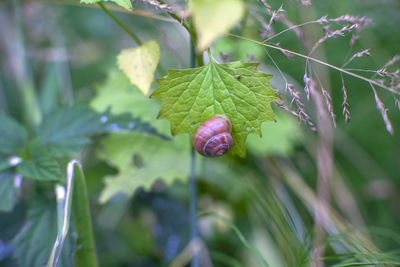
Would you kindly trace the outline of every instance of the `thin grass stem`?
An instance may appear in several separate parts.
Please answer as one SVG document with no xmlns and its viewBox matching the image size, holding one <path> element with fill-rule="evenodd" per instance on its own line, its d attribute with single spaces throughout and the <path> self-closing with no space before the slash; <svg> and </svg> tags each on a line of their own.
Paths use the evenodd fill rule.
<svg viewBox="0 0 400 267">
<path fill-rule="evenodd" d="M 297 28 L 310 24 L 318 23 L 317 19 L 316 21 L 309 21 L 301 24 L 295 25 L 292 26 L 284 30 L 283 30 L 280 32 L 264 40 L 263 42 L 267 42 L 276 37 L 286 32 L 294 29 Z"/>
<path fill-rule="evenodd" d="M 203 212 L 198 216 L 211 216 L 220 220 L 227 224 L 234 232 L 244 246 L 257 255 L 257 256 L 261 262 L 262 262 L 263 266 L 268 267 L 270 266 L 265 259 L 258 249 L 249 243 L 239 229 L 230 221 L 224 217 L 214 212 Z"/>
<path fill-rule="evenodd" d="M 376 81 L 360 75 L 354 73 L 342 68 L 332 65 L 328 63 L 309 56 L 305 55 L 286 49 L 273 45 L 254 40 L 246 37 L 233 34 L 229 34 L 229 36 L 245 40 L 265 46 L 271 48 L 281 51 L 289 53 L 317 63 L 338 71 L 348 75 L 362 80 L 368 83 L 370 83 L 379 87 L 387 90 L 395 94 L 400 95 L 400 92 L 395 91 L 394 89 L 386 86 Z"/>
</svg>

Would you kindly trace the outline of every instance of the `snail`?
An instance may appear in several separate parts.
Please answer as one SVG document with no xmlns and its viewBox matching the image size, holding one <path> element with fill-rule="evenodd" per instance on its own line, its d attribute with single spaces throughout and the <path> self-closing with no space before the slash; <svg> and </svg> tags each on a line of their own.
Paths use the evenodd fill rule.
<svg viewBox="0 0 400 267">
<path fill-rule="evenodd" d="M 194 146 L 197 152 L 204 156 L 208 157 L 212 157 L 221 156 L 230 150 L 233 144 L 233 140 L 231 134 L 232 126 L 228 118 L 222 115 L 216 115 L 209 119 L 199 126 L 194 136 Z"/>
</svg>

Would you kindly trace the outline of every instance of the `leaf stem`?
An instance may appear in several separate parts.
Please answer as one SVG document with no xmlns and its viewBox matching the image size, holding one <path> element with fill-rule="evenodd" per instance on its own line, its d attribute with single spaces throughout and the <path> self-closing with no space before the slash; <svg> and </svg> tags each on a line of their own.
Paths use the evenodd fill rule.
<svg viewBox="0 0 400 267">
<path fill-rule="evenodd" d="M 271 48 L 284 52 L 286 52 L 306 59 L 320 64 L 330 68 L 346 74 L 373 84 L 377 86 L 387 90 L 395 94 L 400 95 L 400 92 L 395 91 L 394 89 L 386 86 L 374 80 L 368 78 L 349 71 L 345 69 L 332 65 L 328 63 L 309 56 L 305 55 L 286 49 L 273 45 L 260 42 L 246 37 L 233 34 L 229 34 L 230 36 L 238 38 L 262 45 Z"/>
<path fill-rule="evenodd" d="M 101 2 L 98 3 L 98 4 L 107 14 L 108 15 L 124 30 L 137 44 L 137 45 L 141 45 L 142 43 L 142 42 L 136 34 L 134 33 L 122 22 Z"/>
<path fill-rule="evenodd" d="M 196 31 L 194 25 L 190 20 L 190 22 L 186 21 L 182 18 L 181 18 L 173 12 L 168 12 L 168 14 L 186 29 L 190 36 L 191 41 L 191 45 L 197 43 L 197 36 Z M 203 66 L 204 65 L 202 53 L 195 53 L 195 56 L 198 64 L 197 67 Z M 158 2 L 162 4 L 166 4 L 166 2 L 162 0 L 158 0 Z M 194 64 L 192 68 L 196 67 L 194 66 Z"/>
<path fill-rule="evenodd" d="M 189 26 L 187 22 L 183 21 L 185 20 L 181 18 L 173 12 L 168 12 L 168 14 L 180 24 L 190 33 L 191 31 Z M 166 2 L 162 0 L 158 0 L 159 3 L 162 4 L 166 4 Z"/>
</svg>

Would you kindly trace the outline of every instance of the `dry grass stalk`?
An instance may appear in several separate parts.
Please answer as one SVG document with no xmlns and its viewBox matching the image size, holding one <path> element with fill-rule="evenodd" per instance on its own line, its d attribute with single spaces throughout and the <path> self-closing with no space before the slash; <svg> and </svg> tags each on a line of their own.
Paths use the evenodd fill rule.
<svg viewBox="0 0 400 267">
<path fill-rule="evenodd" d="M 312 245 L 312 262 L 311 266 L 320 267 L 324 266 L 322 259 L 325 253 L 325 241 L 326 237 L 324 227 L 326 225 L 328 217 L 327 215 L 327 211 L 323 204 L 330 202 L 330 194 L 331 192 L 330 187 L 333 169 L 333 157 L 332 153 L 333 139 L 333 132 L 328 113 L 328 109 L 324 107 L 323 95 L 320 94 L 325 90 L 321 87 L 321 93 L 316 87 L 314 82 L 310 87 L 310 91 L 316 107 L 318 127 L 319 128 L 317 154 L 317 202 L 314 208 L 314 233 Z"/>
<path fill-rule="evenodd" d="M 321 87 L 321 91 L 324 98 L 325 103 L 328 110 L 330 114 L 331 119 L 334 127 L 336 127 L 336 115 L 334 114 L 333 107 L 331 103 L 332 100 L 330 95 L 328 91 Z"/>
<path fill-rule="evenodd" d="M 394 64 L 399 60 L 400 60 L 400 56 L 396 56 L 389 61 L 380 69 L 376 71 L 374 77 L 377 75 L 381 77 L 381 78 L 374 79 L 381 84 L 386 85 L 392 89 L 394 91 L 400 89 L 400 76 L 399 78 L 400 73 L 400 69 L 397 69 L 392 72 L 388 71 L 387 68 Z"/>
<path fill-rule="evenodd" d="M 173 10 L 171 7 L 164 3 L 160 3 L 159 1 L 153 0 L 142 0 L 143 2 L 155 7 L 162 10 L 167 12 L 171 12 L 172 14 Z"/>
<path fill-rule="evenodd" d="M 261 38 L 263 38 L 269 35 L 270 34 L 274 34 L 272 33 L 271 32 L 272 29 L 271 29 L 269 24 L 265 21 L 263 17 L 254 10 L 252 11 L 250 11 L 250 13 L 260 24 L 262 28 L 260 29 L 259 29 L 258 33 Z"/>
<path fill-rule="evenodd" d="M 312 5 L 311 0 L 301 0 L 301 3 L 306 6 L 311 6 Z"/>
<path fill-rule="evenodd" d="M 373 20 L 364 16 L 362 17 L 348 15 L 346 14 L 335 19 L 331 19 L 330 21 L 334 21 L 338 23 L 340 22 L 344 22 L 349 23 L 352 25 L 356 25 L 356 33 L 352 35 L 352 37 L 350 41 L 350 46 L 352 47 L 359 38 L 361 30 L 366 26 L 372 23 L 374 21 Z"/>
<path fill-rule="evenodd" d="M 285 11 L 282 7 L 281 5 L 278 10 L 271 11 L 273 12 L 271 14 L 270 12 L 271 17 L 270 19 L 266 30 L 268 31 L 266 32 L 270 32 L 271 30 L 271 25 L 276 22 L 279 18 L 281 13 L 284 13 Z"/>
<path fill-rule="evenodd" d="M 278 102 L 274 102 L 278 107 L 290 113 L 294 116 L 298 118 L 299 121 L 305 121 L 305 122 L 309 127 L 312 131 L 316 132 L 317 130 L 317 129 L 313 123 L 309 120 L 304 120 L 301 115 L 300 115 L 296 112 L 285 105 L 284 105 L 282 101 L 276 101 Z"/>
<path fill-rule="evenodd" d="M 389 72 L 385 69 L 387 68 L 382 68 L 384 69 L 380 69 L 375 72 L 380 76 L 383 77 L 398 78 L 399 76 L 398 77 L 399 71 L 399 69 L 398 69 L 394 72 Z"/>
<path fill-rule="evenodd" d="M 397 98 L 395 98 L 395 104 L 399 111 L 400 111 L 400 100 Z"/>
<path fill-rule="evenodd" d="M 286 83 L 286 87 L 285 90 L 289 92 L 289 93 L 292 97 L 291 106 L 294 102 L 296 104 L 297 108 L 297 113 L 299 120 L 307 123 L 308 126 L 314 131 L 316 131 L 316 128 L 312 122 L 309 116 L 305 111 L 304 109 L 304 105 L 301 100 L 299 94 L 300 93 L 296 91 L 293 84 L 289 83 Z"/>
<path fill-rule="evenodd" d="M 362 51 L 354 54 L 343 66 L 344 67 L 352 61 L 353 59 L 362 57 L 363 56 L 371 56 L 370 51 L 369 53 L 369 49 L 366 49 Z"/>
<path fill-rule="evenodd" d="M 351 118 L 349 109 L 349 105 L 347 100 L 348 96 L 347 95 L 347 91 L 345 86 L 344 83 L 342 85 L 343 101 L 342 105 L 343 109 L 343 113 L 345 117 L 345 122 L 350 122 Z M 343 82 L 343 78 L 342 81 Z"/>
<path fill-rule="evenodd" d="M 394 134 L 393 127 L 387 113 L 387 109 L 385 107 L 383 103 L 380 99 L 373 85 L 371 83 L 370 85 L 373 91 L 377 108 L 380 112 L 386 126 L 386 129 L 389 133 Z"/>
<path fill-rule="evenodd" d="M 264 0 L 258 0 L 263 3 L 270 17 L 268 24 L 261 16 L 255 16 L 262 26 L 263 30 L 262 34 L 266 36 L 270 35 L 266 42 L 278 36 L 287 31 L 294 30 L 301 40 L 303 35 L 300 28 L 305 25 L 315 23 L 321 25 L 325 31 L 325 35 L 318 40 L 310 50 L 309 55 L 311 54 L 328 39 L 343 36 L 349 33 L 351 34 L 350 46 L 354 45 L 355 41 L 359 38 L 359 34 L 362 29 L 373 22 L 372 19 L 366 17 L 352 16 L 347 14 L 333 19 L 328 19 L 327 16 L 323 16 L 317 20 L 304 23 L 297 25 L 293 25 L 287 18 L 282 7 L 275 11 L 271 11 L 271 6 Z M 346 74 L 359 78 L 388 90 L 396 94 L 400 88 L 400 69 L 391 72 L 386 69 L 400 60 L 400 55 L 396 55 L 386 63 L 382 69 L 373 72 L 380 76 L 377 80 L 373 77 L 369 79 L 348 71 L 343 68 L 357 58 L 371 55 L 369 49 L 365 49 L 352 55 L 348 61 L 340 68 L 328 64 L 324 64 Z M 309 117 L 304 111 L 304 105 L 301 101 L 299 95 L 290 84 L 286 84 L 286 89 L 290 94 L 292 98 L 291 105 L 296 102 L 297 112 L 292 111 L 290 107 L 286 109 L 292 113 L 296 113 L 297 118 L 302 121 L 308 121 Z M 336 116 L 333 110 L 332 99 L 329 93 L 321 86 L 321 90 L 324 101 L 331 118 L 334 126 L 336 125 Z M 389 132 L 393 131 L 386 109 L 374 90 L 375 100 L 385 122 L 386 128 Z M 343 100 L 342 104 L 345 121 L 349 122 L 351 119 L 349 108 L 347 91 L 342 78 L 342 86 Z M 311 94 L 311 87 L 315 87 L 315 82 L 308 76 L 306 72 L 303 78 L 304 82 L 304 90 L 308 101 Z M 276 34 L 271 36 L 273 31 L 272 24 L 277 21 L 282 21 L 288 28 Z M 292 58 L 288 55 L 300 55 L 286 49 L 280 49 L 280 44 L 276 43 L 274 48 L 279 50 L 286 56 Z M 332 22 L 339 24 L 343 24 L 340 29 L 331 30 Z M 400 111 L 400 101 L 395 99 L 396 106 Z M 306 58 L 306 69 L 309 61 L 309 56 L 303 56 Z M 311 3 L 308 1 L 302 1 L 303 5 L 306 2 Z M 322 61 L 312 60 L 320 63 Z M 265 46 L 271 46 L 264 43 Z M 369 70 L 360 70 L 364 72 Z M 280 107 L 284 109 L 282 105 Z"/>
<path fill-rule="evenodd" d="M 259 31 L 259 33 L 261 37 L 265 37 L 269 36 L 268 40 L 273 38 L 276 37 L 272 28 L 272 24 L 273 24 L 277 21 L 279 21 L 283 23 L 283 24 L 287 26 L 287 30 L 293 30 L 296 34 L 298 38 L 302 40 L 303 36 L 303 34 L 301 30 L 298 25 L 293 24 L 287 17 L 285 14 L 285 10 L 284 10 L 281 5 L 278 10 L 273 11 L 269 5 L 264 1 L 266 0 L 258 0 L 263 3 L 266 9 L 267 13 L 270 17 L 270 19 L 268 23 L 260 16 L 258 15 L 256 11 L 252 11 L 257 14 L 255 16 L 256 18 L 260 23 L 263 28 L 263 29 Z"/>
<path fill-rule="evenodd" d="M 281 50 L 280 50 L 282 53 L 283 54 L 288 58 L 293 59 L 294 57 L 295 56 L 291 54 L 286 52 L 287 51 Z M 275 43 L 276 47 L 280 47 L 280 43 L 276 43 L 276 45 Z"/>
<path fill-rule="evenodd" d="M 310 96 L 310 91 L 313 81 L 310 77 L 307 76 L 307 73 L 305 73 L 303 77 L 304 85 L 305 85 L 304 90 L 306 94 L 307 100 L 309 100 Z"/>
<path fill-rule="evenodd" d="M 383 66 L 386 67 L 387 67 L 392 65 L 399 61 L 400 61 L 400 55 L 396 55 Z"/>
<path fill-rule="evenodd" d="M 262 3 L 266 9 L 271 9 L 271 6 L 265 1 L 267 0 L 257 0 Z"/>
<path fill-rule="evenodd" d="M 342 27 L 343 28 L 337 30 L 331 31 L 328 30 L 325 35 L 316 42 L 310 51 L 309 55 L 311 55 L 322 43 L 331 38 L 335 38 L 339 36 L 344 36 L 346 32 L 350 33 L 352 30 L 358 27 L 357 24 L 354 24 L 350 25 L 346 25 Z"/>
<path fill-rule="evenodd" d="M 333 21 L 338 23 L 341 22 L 346 22 L 352 24 L 357 24 L 361 29 L 370 24 L 374 21 L 373 20 L 367 17 L 363 16 L 364 17 L 353 16 L 346 14 L 334 19 L 329 19 L 329 21 Z"/>
</svg>

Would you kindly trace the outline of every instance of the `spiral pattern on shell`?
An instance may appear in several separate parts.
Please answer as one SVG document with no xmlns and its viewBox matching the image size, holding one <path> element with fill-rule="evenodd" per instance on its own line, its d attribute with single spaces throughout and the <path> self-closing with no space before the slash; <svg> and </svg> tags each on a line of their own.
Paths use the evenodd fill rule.
<svg viewBox="0 0 400 267">
<path fill-rule="evenodd" d="M 215 116 L 204 122 L 197 130 L 194 137 L 194 146 L 197 152 L 203 155 L 203 156 L 212 157 L 220 156 L 224 154 L 229 151 L 233 144 L 233 140 L 231 135 L 232 127 L 229 119 L 222 115 L 215 115 Z"/>
</svg>

